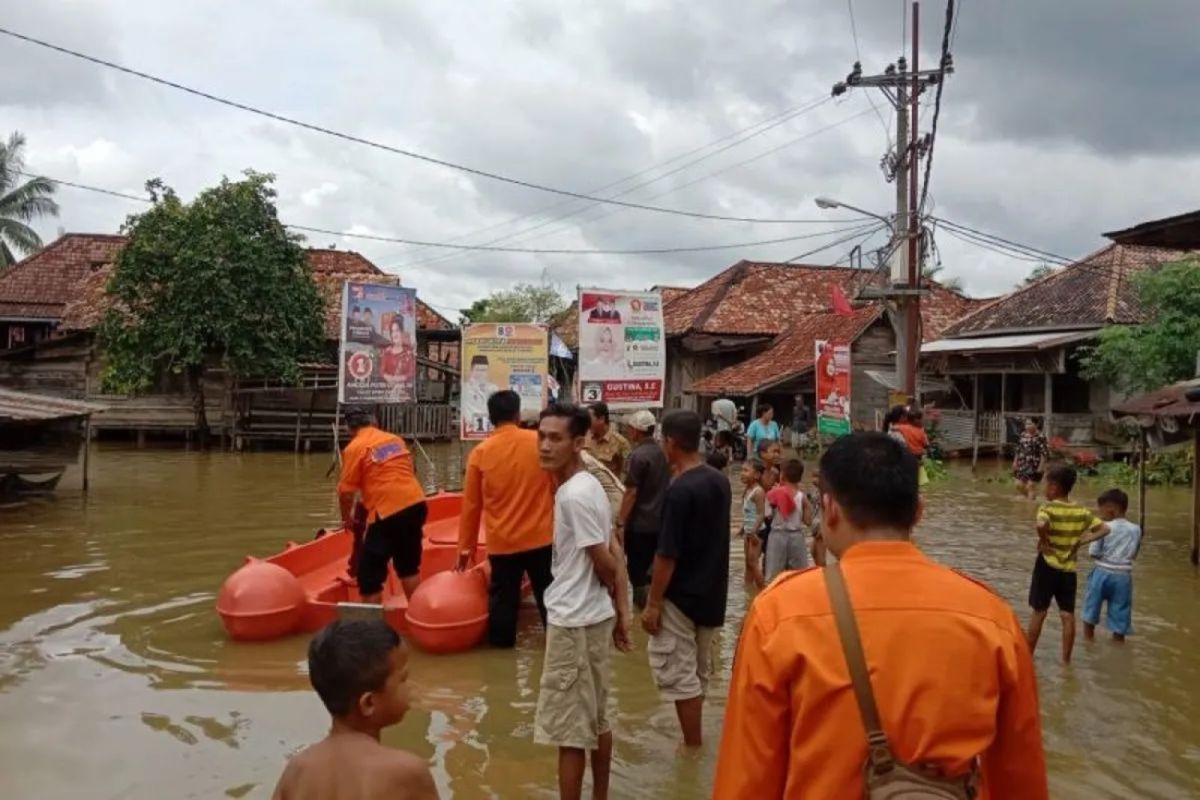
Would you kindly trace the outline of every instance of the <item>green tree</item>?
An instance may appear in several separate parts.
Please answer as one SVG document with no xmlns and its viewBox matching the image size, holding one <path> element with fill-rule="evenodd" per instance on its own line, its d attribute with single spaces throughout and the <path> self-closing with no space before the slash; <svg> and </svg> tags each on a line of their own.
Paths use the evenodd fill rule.
<svg viewBox="0 0 1200 800">
<path fill-rule="evenodd" d="M 1110 326 L 1101 331 L 1099 343 L 1082 358 L 1085 377 L 1109 380 L 1122 389 L 1148 391 L 1194 376 L 1200 347 L 1200 259 L 1191 258 L 1136 275 L 1132 280 L 1139 299 L 1150 318 L 1145 324 Z"/>
<path fill-rule="evenodd" d="M 475 301 L 471 307 L 460 311 L 461 324 L 485 322 L 526 322 L 547 323 L 567 308 L 568 303 L 555 285 L 550 282 L 545 274 L 539 284 L 518 283 L 512 289 L 495 291 L 487 297 Z"/>
<path fill-rule="evenodd" d="M 1027 276 L 1015 288 L 1019 289 L 1039 281 L 1057 271 L 1054 267 L 1046 263 L 1041 263 L 1032 268 Z"/>
<path fill-rule="evenodd" d="M 17 253 L 25 255 L 42 248 L 42 239 L 28 224 L 42 217 L 58 215 L 59 207 L 52 197 L 56 189 L 55 183 L 41 177 L 32 177 L 23 181 L 25 136 L 18 132 L 13 132 L 6 143 L 0 141 L 0 269 L 18 261 Z"/>
<path fill-rule="evenodd" d="M 217 362 L 234 377 L 249 376 L 298 382 L 302 360 L 319 356 L 323 337 L 323 304 L 311 275 L 301 237 L 289 233 L 277 218 L 273 176 L 247 171 L 242 181 L 225 179 L 187 205 L 157 180 L 146 185 L 155 202 L 149 211 L 130 217 L 123 229 L 130 239 L 120 253 L 106 291 L 112 304 L 99 327 L 100 341 L 108 361 L 103 377 L 107 390 L 128 393 L 148 390 L 163 373 L 184 374 L 192 397 L 198 438 L 205 443 L 209 431 L 202 389 L 207 366 Z"/>
</svg>

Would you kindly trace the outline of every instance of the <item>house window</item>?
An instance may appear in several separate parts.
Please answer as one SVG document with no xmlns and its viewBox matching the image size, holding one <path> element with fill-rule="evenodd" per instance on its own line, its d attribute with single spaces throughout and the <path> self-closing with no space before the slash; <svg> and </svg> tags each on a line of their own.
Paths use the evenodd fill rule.
<svg viewBox="0 0 1200 800">
<path fill-rule="evenodd" d="M 26 342 L 26 328 L 22 325 L 14 325 L 9 327 L 8 332 L 8 337 L 7 347 L 10 349 L 24 345 Z"/>
</svg>

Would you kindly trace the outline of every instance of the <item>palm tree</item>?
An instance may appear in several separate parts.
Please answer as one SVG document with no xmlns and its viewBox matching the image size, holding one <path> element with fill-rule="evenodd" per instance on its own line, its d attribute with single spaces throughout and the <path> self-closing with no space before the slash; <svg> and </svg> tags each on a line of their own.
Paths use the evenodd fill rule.
<svg viewBox="0 0 1200 800">
<path fill-rule="evenodd" d="M 0 141 L 0 270 L 18 261 L 14 250 L 24 255 L 40 249 L 43 243 L 36 231 L 27 224 L 40 217 L 58 215 L 59 207 L 52 197 L 56 189 L 54 182 L 42 177 L 29 177 L 23 174 L 25 137 L 19 132 L 13 132 L 6 143 Z"/>
</svg>

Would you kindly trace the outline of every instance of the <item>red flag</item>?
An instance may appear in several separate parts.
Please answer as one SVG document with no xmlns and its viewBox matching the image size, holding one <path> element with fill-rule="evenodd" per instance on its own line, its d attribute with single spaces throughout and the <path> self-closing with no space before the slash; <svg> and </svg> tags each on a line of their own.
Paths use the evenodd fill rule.
<svg viewBox="0 0 1200 800">
<path fill-rule="evenodd" d="M 832 298 L 831 302 L 833 311 L 837 314 L 843 316 L 853 316 L 853 310 L 850 303 L 841 287 L 836 284 L 831 284 L 831 288 Z"/>
</svg>

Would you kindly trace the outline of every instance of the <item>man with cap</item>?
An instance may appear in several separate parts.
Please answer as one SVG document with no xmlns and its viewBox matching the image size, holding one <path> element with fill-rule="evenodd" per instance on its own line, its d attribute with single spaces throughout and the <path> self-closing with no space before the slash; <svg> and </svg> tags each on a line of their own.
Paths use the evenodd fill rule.
<svg viewBox="0 0 1200 800">
<path fill-rule="evenodd" d="M 615 521 L 616 535 L 625 547 L 629 574 L 635 603 L 639 609 L 644 607 L 650 581 L 650 572 L 657 547 L 665 493 L 670 480 L 669 468 L 664 452 L 654 438 L 656 423 L 654 415 L 648 410 L 640 410 L 630 414 L 624 419 L 632 449 L 628 458 L 625 480 L 626 490 Z"/>
<path fill-rule="evenodd" d="M 339 504 L 344 527 L 351 529 L 356 494 L 360 495 L 367 514 L 367 528 L 357 569 L 359 591 L 364 603 L 380 603 L 390 560 L 407 596 L 411 598 L 419 583 L 423 530 L 427 512 L 424 491 L 416 476 L 412 455 L 403 438 L 386 432 L 375 426 L 370 411 L 351 405 L 342 412 L 353 437 L 343 452 L 341 477 L 338 486 Z"/>
</svg>

